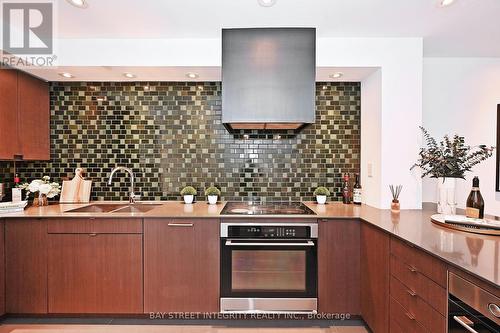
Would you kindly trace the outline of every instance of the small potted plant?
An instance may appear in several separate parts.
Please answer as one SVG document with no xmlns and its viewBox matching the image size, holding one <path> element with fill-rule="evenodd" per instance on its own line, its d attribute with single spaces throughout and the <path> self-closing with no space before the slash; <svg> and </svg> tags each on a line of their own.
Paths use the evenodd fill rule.
<svg viewBox="0 0 500 333">
<path fill-rule="evenodd" d="M 196 189 L 194 187 L 190 186 L 187 186 L 183 188 L 180 193 L 184 200 L 184 203 L 188 204 L 192 204 L 194 200 L 194 197 L 197 193 Z"/>
<path fill-rule="evenodd" d="M 213 205 L 217 203 L 218 198 L 221 194 L 221 192 L 218 188 L 214 186 L 209 186 L 205 191 L 205 195 L 207 196 L 209 204 Z"/>
<path fill-rule="evenodd" d="M 330 191 L 325 187 L 318 187 L 314 192 L 315 197 L 316 195 L 316 200 L 318 204 L 325 204 L 328 196 L 330 196 Z"/>
</svg>

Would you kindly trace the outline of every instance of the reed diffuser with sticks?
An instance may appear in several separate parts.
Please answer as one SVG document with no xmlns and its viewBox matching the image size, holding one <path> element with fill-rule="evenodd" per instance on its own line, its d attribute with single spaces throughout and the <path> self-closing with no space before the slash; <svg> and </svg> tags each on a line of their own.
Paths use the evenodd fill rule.
<svg viewBox="0 0 500 333">
<path fill-rule="evenodd" d="M 403 186 L 401 185 L 389 185 L 393 199 L 391 203 L 391 212 L 395 213 L 399 213 L 400 211 L 400 206 L 399 197 Z"/>
</svg>

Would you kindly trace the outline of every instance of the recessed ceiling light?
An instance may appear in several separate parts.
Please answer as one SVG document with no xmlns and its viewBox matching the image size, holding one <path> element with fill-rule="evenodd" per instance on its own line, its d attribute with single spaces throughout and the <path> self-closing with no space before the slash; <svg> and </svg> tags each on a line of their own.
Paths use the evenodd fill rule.
<svg viewBox="0 0 500 333">
<path fill-rule="evenodd" d="M 329 78 L 336 79 L 341 78 L 343 75 L 343 73 L 341 72 L 338 72 L 334 73 L 328 76 L 331 77 Z"/>
<path fill-rule="evenodd" d="M 124 73 L 123 76 L 125 76 L 127 78 L 134 78 L 137 76 L 131 73 Z"/>
<path fill-rule="evenodd" d="M 199 76 L 199 74 L 192 72 L 188 72 L 186 75 L 186 77 L 193 79 L 198 78 Z"/>
<path fill-rule="evenodd" d="M 442 7 L 447 7 L 451 5 L 456 1 L 454 0 L 439 0 L 439 6 Z"/>
<path fill-rule="evenodd" d="M 146 90 L 146 91 L 150 89 L 150 87 L 146 85 L 145 87 L 144 85 L 144 90 Z"/>
<path fill-rule="evenodd" d="M 69 73 L 65 72 L 63 73 L 59 73 L 59 75 L 65 78 L 72 78 L 75 76 Z"/>
<path fill-rule="evenodd" d="M 277 0 L 258 0 L 259 5 L 263 7 L 270 7 L 276 4 Z"/>
<path fill-rule="evenodd" d="M 67 0 L 68 3 L 76 7 L 81 8 L 87 8 L 88 6 L 88 4 L 86 0 Z"/>
</svg>

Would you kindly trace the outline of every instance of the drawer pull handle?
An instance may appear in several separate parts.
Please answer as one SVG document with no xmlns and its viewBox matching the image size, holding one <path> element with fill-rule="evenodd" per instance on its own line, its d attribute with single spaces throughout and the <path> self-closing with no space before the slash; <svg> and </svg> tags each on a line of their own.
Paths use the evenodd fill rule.
<svg viewBox="0 0 500 333">
<path fill-rule="evenodd" d="M 474 333 L 479 333 L 471 327 L 469 326 L 474 324 L 473 323 L 471 320 L 464 316 L 453 316 L 453 319 L 469 332 Z"/>
<path fill-rule="evenodd" d="M 411 320 L 415 320 L 415 319 L 414 315 L 408 312 L 406 312 L 405 315 Z"/>
<path fill-rule="evenodd" d="M 175 227 L 192 227 L 194 226 L 193 223 L 168 223 L 168 226 Z"/>
<path fill-rule="evenodd" d="M 414 291 L 410 289 L 408 289 L 407 292 L 409 295 L 413 297 L 417 295 L 418 294 Z"/>
<path fill-rule="evenodd" d="M 493 303 L 488 304 L 488 306 L 489 311 L 495 316 L 495 317 L 500 318 L 500 308 L 497 304 Z"/>
<path fill-rule="evenodd" d="M 417 269 L 413 266 L 408 266 L 408 268 L 411 272 L 416 273 L 417 271 Z"/>
<path fill-rule="evenodd" d="M 90 233 L 89 235 L 90 237 L 94 237 L 97 236 L 97 233 Z"/>
</svg>

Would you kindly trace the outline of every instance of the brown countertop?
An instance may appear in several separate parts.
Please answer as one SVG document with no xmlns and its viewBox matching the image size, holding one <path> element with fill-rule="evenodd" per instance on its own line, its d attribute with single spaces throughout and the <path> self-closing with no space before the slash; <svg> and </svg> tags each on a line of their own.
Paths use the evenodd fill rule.
<svg viewBox="0 0 500 333">
<path fill-rule="evenodd" d="M 366 206 L 344 205 L 340 203 L 329 203 L 325 205 L 319 205 L 309 202 L 304 203 L 318 215 L 271 216 L 274 218 L 285 218 L 332 219 L 333 224 L 335 219 L 358 218 L 412 244 L 449 263 L 477 276 L 485 281 L 500 286 L 500 237 L 474 234 L 442 228 L 433 224 L 430 220 L 430 216 L 436 212 L 429 210 L 409 210 L 403 211 L 398 215 L 394 215 L 388 210 L 382 210 Z M 146 213 L 67 213 L 68 210 L 84 206 L 86 204 L 64 204 L 38 208 L 30 207 L 23 212 L 4 215 L 3 218 L 32 218 L 99 217 L 106 218 L 127 217 L 150 218 L 241 218 L 241 215 L 219 215 L 225 203 L 220 203 L 214 206 L 201 202 L 190 205 L 179 202 L 167 201 Z M 270 216 L 244 216 L 242 217 L 255 219 L 270 218 Z"/>
</svg>

